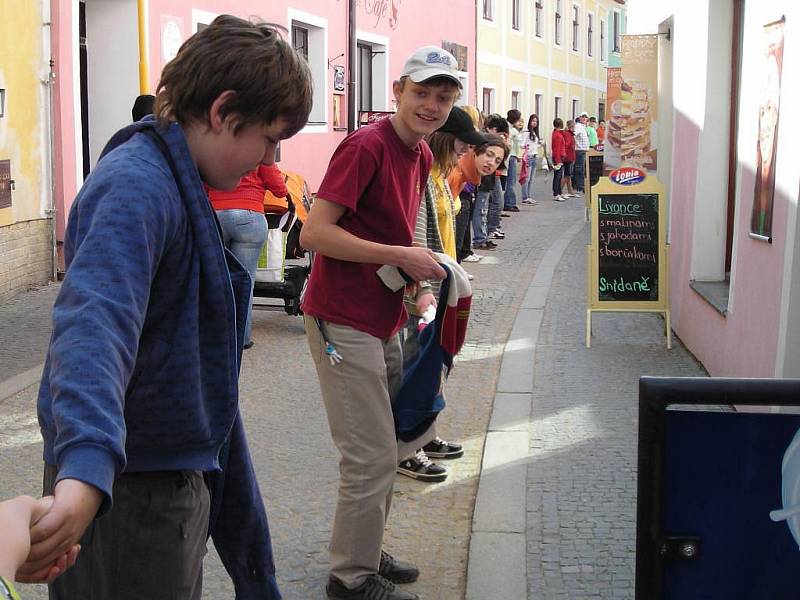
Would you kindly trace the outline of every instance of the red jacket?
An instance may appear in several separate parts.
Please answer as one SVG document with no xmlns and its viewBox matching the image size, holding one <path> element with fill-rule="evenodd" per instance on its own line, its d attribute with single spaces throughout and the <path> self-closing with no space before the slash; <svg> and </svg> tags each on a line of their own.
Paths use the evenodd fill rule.
<svg viewBox="0 0 800 600">
<path fill-rule="evenodd" d="M 562 163 L 564 160 L 565 153 L 564 138 L 561 130 L 554 129 L 551 138 L 551 159 L 554 165 Z"/>
<path fill-rule="evenodd" d="M 262 165 L 242 177 L 236 189 L 232 191 L 225 191 L 209 188 L 208 193 L 212 205 L 215 210 L 244 209 L 264 213 L 264 199 L 265 191 L 269 190 L 277 197 L 284 197 L 288 195 L 288 190 L 286 186 L 284 176 L 274 163 L 270 165 Z"/>
<path fill-rule="evenodd" d="M 564 162 L 574 163 L 576 159 L 575 144 L 575 140 L 574 133 L 571 131 L 566 129 L 561 132 L 564 142 Z"/>
</svg>

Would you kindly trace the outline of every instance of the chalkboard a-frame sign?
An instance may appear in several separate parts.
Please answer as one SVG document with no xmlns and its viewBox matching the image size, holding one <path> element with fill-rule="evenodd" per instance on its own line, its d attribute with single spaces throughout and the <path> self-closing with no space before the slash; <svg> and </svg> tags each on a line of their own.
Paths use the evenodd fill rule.
<svg viewBox="0 0 800 600">
<path fill-rule="evenodd" d="M 624 312 L 656 312 L 664 314 L 667 348 L 671 348 L 671 336 L 668 300 L 669 255 L 665 232 L 666 200 L 663 185 L 654 177 L 634 168 L 623 168 L 611 173 L 609 177 L 604 177 L 592 188 L 591 207 L 592 220 L 591 243 L 587 248 L 587 315 L 586 346 L 591 347 L 591 321 L 593 311 Z"/>
</svg>

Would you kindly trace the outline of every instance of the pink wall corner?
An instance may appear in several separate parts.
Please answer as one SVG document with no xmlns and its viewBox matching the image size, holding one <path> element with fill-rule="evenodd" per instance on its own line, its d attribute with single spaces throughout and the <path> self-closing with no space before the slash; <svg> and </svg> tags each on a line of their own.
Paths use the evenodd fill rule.
<svg viewBox="0 0 800 600">
<path fill-rule="evenodd" d="M 770 244 L 752 239 L 748 235 L 753 191 L 754 173 L 744 168 L 740 183 L 736 225 L 737 232 L 729 312 L 724 317 L 690 287 L 697 172 L 699 132 L 696 126 L 680 113 L 675 114 L 675 147 L 680 149 L 673 157 L 672 201 L 672 264 L 670 301 L 674 329 L 686 346 L 702 363 L 712 376 L 745 377 L 773 377 L 775 373 L 786 231 L 779 231 L 779 224 L 787 222 L 788 198 L 776 192 L 774 214 L 776 227 L 774 244 Z"/>
<path fill-rule="evenodd" d="M 62 241 L 69 211 L 78 189 L 75 140 L 77 117 L 74 110 L 73 68 L 72 27 L 72 0 L 52 0 L 52 13 L 51 44 L 56 76 L 53 100 L 55 151 L 55 199 L 57 240 Z"/>
</svg>

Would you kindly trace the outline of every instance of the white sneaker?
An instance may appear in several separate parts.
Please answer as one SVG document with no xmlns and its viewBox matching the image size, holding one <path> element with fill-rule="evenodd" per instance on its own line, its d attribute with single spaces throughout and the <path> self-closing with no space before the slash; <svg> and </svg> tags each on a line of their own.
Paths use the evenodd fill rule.
<svg viewBox="0 0 800 600">
<path fill-rule="evenodd" d="M 470 281 L 474 279 L 474 276 L 472 274 L 468 273 L 467 272 L 467 277 Z"/>
<path fill-rule="evenodd" d="M 481 255 L 471 254 L 462 259 L 462 262 L 474 263 L 478 262 L 483 258 Z"/>
<path fill-rule="evenodd" d="M 554 201 L 559 202 L 565 202 L 566 200 L 566 198 L 560 195 L 553 197 L 553 199 Z"/>
</svg>

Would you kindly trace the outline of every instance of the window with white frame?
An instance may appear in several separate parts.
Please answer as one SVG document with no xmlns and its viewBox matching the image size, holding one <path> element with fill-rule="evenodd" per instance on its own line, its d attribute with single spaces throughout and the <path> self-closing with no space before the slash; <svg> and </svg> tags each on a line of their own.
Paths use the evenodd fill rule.
<svg viewBox="0 0 800 600">
<path fill-rule="evenodd" d="M 290 10 L 289 30 L 291 34 L 293 48 L 307 60 L 311 72 L 313 83 L 313 101 L 312 108 L 308 121 L 308 126 L 312 132 L 315 126 L 322 126 L 321 131 L 326 129 L 327 115 L 327 41 L 326 37 L 327 20 L 317 16 Z"/>
<path fill-rule="evenodd" d="M 520 109 L 521 101 L 521 91 L 512 91 L 511 96 L 511 109 Z"/>
<path fill-rule="evenodd" d="M 613 13 L 612 38 L 613 40 L 613 52 L 618 53 L 621 51 L 621 46 L 620 42 L 621 36 L 621 13 L 615 10 Z"/>
<path fill-rule="evenodd" d="M 604 63 L 607 59 L 607 51 L 606 28 L 606 22 L 603 18 L 600 21 L 600 60 Z"/>
<path fill-rule="evenodd" d="M 512 29 L 519 31 L 521 28 L 521 11 L 520 0 L 511 0 L 512 16 L 512 24 L 511 22 Z"/>
<path fill-rule="evenodd" d="M 373 86 L 372 49 L 371 45 L 361 43 L 357 43 L 357 50 L 358 104 L 359 111 L 370 111 L 374 110 L 373 103 Z"/>
<path fill-rule="evenodd" d="M 490 21 L 494 20 L 494 0 L 482 0 L 483 11 L 482 14 L 483 18 Z"/>
<path fill-rule="evenodd" d="M 543 0 L 536 0 L 534 8 L 535 30 L 535 36 L 541 38 L 543 37 L 544 26 L 543 21 Z"/>
<path fill-rule="evenodd" d="M 492 114 L 494 109 L 494 89 L 489 87 L 484 87 L 482 90 L 482 112 L 486 115 Z"/>
<path fill-rule="evenodd" d="M 592 58 L 593 54 L 593 48 L 594 40 L 593 42 L 594 24 L 594 15 L 591 13 L 587 13 L 587 55 Z"/>
<path fill-rule="evenodd" d="M 555 0 L 554 25 L 554 40 L 556 45 L 561 45 L 562 13 L 561 15 L 562 7 L 562 0 Z"/>
<path fill-rule="evenodd" d="M 580 7 L 577 5 L 573 5 L 572 10 L 572 50 L 576 52 L 579 50 L 579 30 L 580 24 L 579 20 L 580 16 Z"/>
<path fill-rule="evenodd" d="M 543 94 L 535 94 L 534 103 L 534 113 L 538 116 L 541 121 L 542 118 L 542 106 Z"/>
<path fill-rule="evenodd" d="M 308 61 L 309 57 L 308 45 L 309 33 L 308 28 L 298 24 L 293 23 L 291 32 L 293 48 L 296 51 Z"/>
<path fill-rule="evenodd" d="M 577 99 L 572 99 L 571 107 L 572 115 L 571 117 L 574 121 L 579 113 L 579 100 Z"/>
<path fill-rule="evenodd" d="M 561 113 L 562 107 L 561 109 L 562 98 L 557 96 L 554 99 L 554 120 L 555 118 L 559 118 L 561 117 Z"/>
<path fill-rule="evenodd" d="M 388 38 L 357 29 L 356 36 L 356 111 L 379 111 L 388 110 L 389 99 L 388 94 L 389 83 L 388 74 Z"/>
</svg>

